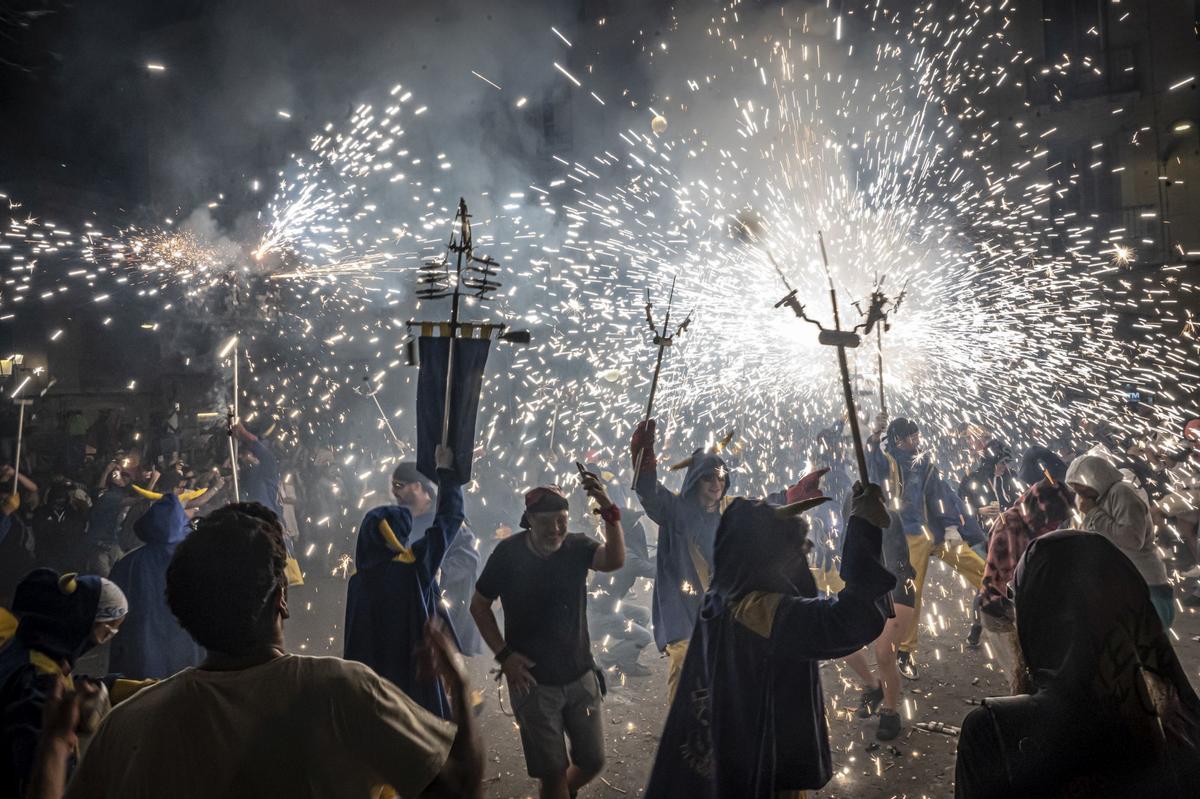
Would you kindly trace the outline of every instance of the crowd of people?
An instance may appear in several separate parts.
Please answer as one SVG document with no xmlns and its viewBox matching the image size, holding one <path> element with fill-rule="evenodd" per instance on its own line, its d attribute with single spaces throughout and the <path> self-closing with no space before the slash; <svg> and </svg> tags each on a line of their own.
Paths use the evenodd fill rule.
<svg viewBox="0 0 1200 799">
<path fill-rule="evenodd" d="M 929 563 L 935 556 L 961 576 L 972 617 L 961 633 L 968 647 L 988 641 L 1011 684 L 1010 696 L 988 699 L 963 720 L 955 788 L 958 796 L 1188 796 L 1200 782 L 1200 705 L 1167 634 L 1179 609 L 1200 606 L 1200 420 L 1151 441 L 1126 440 L 1105 425 L 1083 425 L 1074 441 L 1028 442 L 1018 451 L 979 424 L 965 424 L 938 449 L 924 443 L 919 420 L 878 415 L 865 442 L 869 480 L 861 481 L 839 424 L 819 434 L 820 468 L 761 497 L 738 492 L 739 457 L 718 442 L 670 468 L 684 472 L 676 490 L 661 470 L 653 419 L 636 426 L 628 447 L 634 487 L 627 492 L 614 464 L 578 464 L 579 491 L 546 483 L 525 491 L 517 516 L 474 525 L 452 450 L 438 446 L 433 470 L 405 461 L 391 469 L 387 502 L 364 512 L 352 543 L 321 533 L 355 508 L 334 475 L 332 451 L 291 449 L 286 464 L 269 425 L 232 427 L 236 457 L 224 436 L 190 449 L 167 417 L 144 444 L 103 413 L 91 425 L 70 419 L 59 451 L 25 448 L 18 470 L 0 471 L 8 498 L 0 508 L 0 786 L 12 796 L 481 796 L 484 750 L 463 658 L 491 653 L 509 695 L 528 772 L 546 798 L 573 797 L 605 770 L 604 703 L 608 680 L 647 678 L 640 656 L 652 645 L 668 660 L 662 736 L 645 793 L 657 797 L 777 797 L 821 788 L 833 774 L 819 663 L 841 658 L 862 682 L 858 716 L 878 719 L 875 735 L 886 742 L 900 735 L 902 681 L 921 679 L 920 618 Z M 307 658 L 284 649 L 289 588 L 340 571 L 347 578 L 343 658 Z M 76 673 L 81 656 L 102 643 L 108 645 L 108 671 L 91 677 Z"/>
</svg>

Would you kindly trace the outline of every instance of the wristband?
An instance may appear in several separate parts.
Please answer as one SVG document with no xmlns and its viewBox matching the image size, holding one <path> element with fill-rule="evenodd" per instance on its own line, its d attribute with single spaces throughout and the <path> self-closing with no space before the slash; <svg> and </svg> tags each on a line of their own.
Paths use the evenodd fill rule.
<svg viewBox="0 0 1200 799">
<path fill-rule="evenodd" d="M 621 518 L 620 508 L 615 504 L 600 510 L 599 511 L 600 518 L 608 524 L 614 524 L 619 522 Z"/>
<path fill-rule="evenodd" d="M 494 659 L 498 664 L 503 665 L 504 661 L 513 654 L 513 653 L 510 647 L 506 645 L 506 646 L 496 653 Z"/>
</svg>

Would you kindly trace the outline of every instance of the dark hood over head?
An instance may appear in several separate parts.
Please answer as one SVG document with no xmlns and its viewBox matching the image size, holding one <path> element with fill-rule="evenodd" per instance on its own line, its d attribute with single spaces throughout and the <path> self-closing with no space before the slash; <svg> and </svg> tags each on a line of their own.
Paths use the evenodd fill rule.
<svg viewBox="0 0 1200 799">
<path fill-rule="evenodd" d="M 710 589 L 727 601 L 734 601 L 753 591 L 760 591 L 812 597 L 818 594 L 808 563 L 807 521 L 799 515 L 781 518 L 776 515 L 777 506 L 761 501 L 738 498 L 734 500 L 722 515 L 715 542 L 713 574 Z"/>
<path fill-rule="evenodd" d="M 29 648 L 72 663 L 88 648 L 101 594 L 101 579 L 96 576 L 61 575 L 52 569 L 38 568 L 28 574 L 18 585 L 14 594 L 12 611 L 19 621 L 17 637 Z"/>
<path fill-rule="evenodd" d="M 1061 458 L 1048 448 L 1041 446 L 1033 446 L 1026 451 L 1022 458 L 1019 477 L 1022 482 L 1031 486 L 1046 478 L 1047 473 L 1056 482 L 1064 482 L 1068 466 Z"/>
<path fill-rule="evenodd" d="M 134 531 L 138 538 L 147 544 L 164 545 L 172 546 L 182 541 L 189 533 L 189 520 L 177 495 L 168 492 L 160 499 L 156 500 L 134 524 Z"/>
<path fill-rule="evenodd" d="M 376 507 L 366 514 L 360 526 L 356 545 L 355 566 L 359 571 L 394 560 L 403 547 L 408 547 L 412 528 L 412 515 L 408 508 L 397 505 Z"/>
</svg>

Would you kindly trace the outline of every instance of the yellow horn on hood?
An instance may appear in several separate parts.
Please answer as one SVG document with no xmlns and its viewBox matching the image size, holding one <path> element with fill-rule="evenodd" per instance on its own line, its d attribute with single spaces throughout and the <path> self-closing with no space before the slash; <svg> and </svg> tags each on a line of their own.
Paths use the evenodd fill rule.
<svg viewBox="0 0 1200 799">
<path fill-rule="evenodd" d="M 713 446 L 709 451 L 713 454 L 721 453 L 730 443 L 734 437 L 736 431 L 732 429 L 717 442 Z"/>
<path fill-rule="evenodd" d="M 182 505 L 201 496 L 207 492 L 208 488 L 202 488 L 179 493 L 177 496 Z M 148 499 L 156 501 L 163 498 L 164 494 L 148 490 L 134 484 L 130 486 L 140 495 Z"/>
<path fill-rule="evenodd" d="M 131 484 L 131 486 L 135 492 L 145 498 L 156 501 L 162 498 L 163 494 L 143 488 L 135 484 Z"/>
<path fill-rule="evenodd" d="M 393 560 L 405 563 L 415 563 L 415 555 L 410 548 L 406 547 L 400 543 L 386 519 L 380 519 L 378 525 L 378 529 L 388 547 L 398 553 Z"/>
<path fill-rule="evenodd" d="M 695 458 L 689 456 L 689 457 L 679 462 L 668 467 L 670 471 L 676 471 L 681 469 L 685 469 L 691 466 Z"/>
<path fill-rule="evenodd" d="M 707 451 L 708 454 L 718 454 L 728 447 L 735 434 L 735 430 L 730 430 L 726 435 L 712 445 Z M 694 456 L 691 456 L 668 467 L 669 471 L 676 471 L 690 467 L 694 461 Z"/>
</svg>

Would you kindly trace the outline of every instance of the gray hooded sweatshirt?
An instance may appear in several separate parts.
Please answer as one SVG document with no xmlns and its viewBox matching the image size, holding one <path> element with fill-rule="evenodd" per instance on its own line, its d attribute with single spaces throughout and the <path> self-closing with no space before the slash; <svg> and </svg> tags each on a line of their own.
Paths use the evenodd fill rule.
<svg viewBox="0 0 1200 799">
<path fill-rule="evenodd" d="M 1149 586 L 1168 584 L 1167 572 L 1154 546 L 1153 528 L 1148 508 L 1135 487 L 1123 481 L 1123 477 L 1116 467 L 1102 457 L 1085 455 L 1073 460 L 1067 470 L 1066 483 L 1087 486 L 1098 493 L 1097 505 L 1084 516 L 1083 529 L 1103 535 L 1110 540 L 1130 559 Z"/>
</svg>

